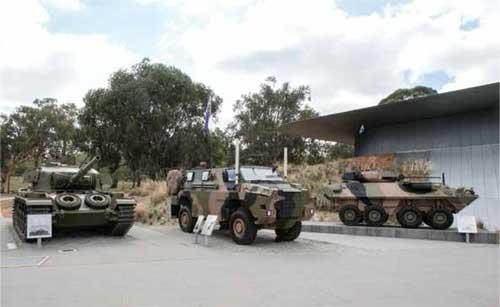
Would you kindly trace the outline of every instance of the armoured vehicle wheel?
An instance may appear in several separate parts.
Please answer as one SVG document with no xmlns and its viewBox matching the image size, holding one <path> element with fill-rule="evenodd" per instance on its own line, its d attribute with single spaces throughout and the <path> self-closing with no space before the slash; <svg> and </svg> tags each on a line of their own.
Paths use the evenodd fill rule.
<svg viewBox="0 0 500 307">
<path fill-rule="evenodd" d="M 359 224 L 362 219 L 362 214 L 358 207 L 354 205 L 346 205 L 341 208 L 339 212 L 339 216 L 343 224 L 350 226 L 353 226 Z"/>
<path fill-rule="evenodd" d="M 385 210 L 381 207 L 376 205 L 366 207 L 364 213 L 364 218 L 368 226 L 380 226 L 384 224 L 387 219 L 387 214 Z"/>
<path fill-rule="evenodd" d="M 401 225 L 402 226 L 406 228 L 417 228 L 422 222 L 422 215 L 417 209 L 409 207 L 405 207 L 405 208 L 400 209 L 397 214 L 397 219 L 398 221 Z"/>
<path fill-rule="evenodd" d="M 453 221 L 453 215 L 450 210 L 449 210 L 445 208 L 440 208 L 442 209 L 432 209 L 428 214 L 427 219 L 431 228 L 442 230 L 447 229 L 452 225 Z"/>
<path fill-rule="evenodd" d="M 301 228 L 302 224 L 301 221 L 297 221 L 291 228 L 287 229 L 275 229 L 275 232 L 277 236 L 276 241 L 292 241 L 298 238 L 301 232 Z"/>
<path fill-rule="evenodd" d="M 179 212 L 178 219 L 179 225 L 181 229 L 183 232 L 192 233 L 195 225 L 196 223 L 196 219 L 192 217 L 191 211 L 188 207 L 182 206 Z"/>
<path fill-rule="evenodd" d="M 56 196 L 55 201 L 58 207 L 63 210 L 77 210 L 81 205 L 81 200 L 78 195 L 67 193 L 63 193 Z"/>
<path fill-rule="evenodd" d="M 230 222 L 230 232 L 233 239 L 235 243 L 243 245 L 247 245 L 253 243 L 256 238 L 257 231 L 257 227 L 253 221 L 253 218 L 247 210 L 239 209 L 231 215 Z"/>
<path fill-rule="evenodd" d="M 90 194 L 85 197 L 85 202 L 87 206 L 93 209 L 105 209 L 109 204 L 110 200 L 106 195 L 100 194 Z"/>
</svg>

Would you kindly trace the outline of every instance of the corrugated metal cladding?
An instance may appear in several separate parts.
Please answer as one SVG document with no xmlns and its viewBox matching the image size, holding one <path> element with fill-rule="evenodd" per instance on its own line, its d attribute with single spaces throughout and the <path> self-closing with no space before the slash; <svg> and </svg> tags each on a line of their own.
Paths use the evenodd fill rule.
<svg viewBox="0 0 500 307">
<path fill-rule="evenodd" d="M 375 155 L 385 153 L 395 153 L 399 162 L 408 159 L 425 159 L 431 161 L 432 171 L 435 176 L 445 172 L 447 184 L 453 187 L 472 187 L 480 197 L 471 205 L 459 214 L 473 215 L 484 223 L 487 229 L 494 230 L 500 230 L 500 194 L 499 187 L 500 183 L 499 174 L 499 112 L 498 105 L 493 108 L 444 117 L 440 117 L 377 127 L 365 127 L 364 132 L 356 137 L 355 155 Z"/>
</svg>

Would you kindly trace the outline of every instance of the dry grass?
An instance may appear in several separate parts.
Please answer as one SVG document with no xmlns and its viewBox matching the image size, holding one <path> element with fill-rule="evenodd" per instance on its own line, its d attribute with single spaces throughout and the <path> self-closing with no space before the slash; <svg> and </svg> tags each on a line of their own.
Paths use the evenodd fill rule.
<svg viewBox="0 0 500 307">
<path fill-rule="evenodd" d="M 408 160 L 403 163 L 403 164 L 399 166 L 399 173 L 400 173 L 405 176 L 409 176 L 422 177 L 429 176 L 431 172 L 431 165 L 430 161 L 424 160 Z"/>
<path fill-rule="evenodd" d="M 152 225 L 158 224 L 163 225 L 172 222 L 167 211 L 167 206 L 166 202 L 167 196 L 167 189 L 165 181 L 158 181 L 146 180 L 142 182 L 141 186 L 132 188 L 132 183 L 128 182 L 121 182 L 118 187 L 118 190 L 122 191 L 133 197 L 136 200 L 137 204 L 135 211 L 135 217 L 136 221 Z"/>
</svg>

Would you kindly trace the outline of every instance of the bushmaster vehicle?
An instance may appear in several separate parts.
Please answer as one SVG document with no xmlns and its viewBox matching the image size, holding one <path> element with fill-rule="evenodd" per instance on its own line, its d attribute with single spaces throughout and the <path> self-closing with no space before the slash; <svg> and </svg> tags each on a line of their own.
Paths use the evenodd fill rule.
<svg viewBox="0 0 500 307">
<path fill-rule="evenodd" d="M 41 167 L 24 175 L 24 180 L 31 183 L 31 188 L 18 190 L 15 197 L 12 217 L 15 230 L 22 240 L 27 240 L 27 216 L 31 214 L 52 214 L 53 229 L 72 228 L 105 228 L 112 236 L 124 236 L 133 224 L 135 203 L 133 199 L 127 198 L 121 193 L 102 191 L 96 189 L 104 184 L 105 178 L 92 168 L 101 157 L 97 156 L 80 168 L 73 166 L 67 166 L 59 164 L 52 164 Z"/>
<path fill-rule="evenodd" d="M 297 185 L 291 184 L 279 176 L 272 167 L 252 166 L 243 166 L 239 168 L 222 168 L 210 169 L 204 168 L 188 170 L 184 172 L 183 180 L 179 181 L 179 186 L 174 185 L 175 180 L 169 180 L 170 172 L 167 178 L 169 192 L 173 190 L 175 195 L 171 199 L 171 215 L 178 218 L 181 230 L 185 232 L 192 232 L 198 216 L 217 215 L 221 229 L 229 229 L 233 240 L 238 244 L 251 244 L 255 240 L 258 229 L 267 228 L 275 230 L 277 241 L 293 241 L 301 234 L 301 221 L 309 218 L 314 214 L 313 203 L 310 198 L 309 192 Z M 176 170 L 172 172 L 180 172 Z"/>
<path fill-rule="evenodd" d="M 343 224 L 351 226 L 360 224 L 363 220 L 370 226 L 381 226 L 388 220 L 389 216 L 395 216 L 400 225 L 406 228 L 415 228 L 424 223 L 435 229 L 447 229 L 453 224 L 453 213 L 457 213 L 477 198 L 473 190 L 462 188 L 456 189 L 448 187 L 445 183 L 444 176 L 440 177 L 441 182 L 433 182 L 434 177 L 408 177 L 398 176 L 390 172 L 376 171 L 364 171 L 362 172 L 349 172 L 344 174 L 342 183 L 332 184 L 324 188 L 321 195 L 329 201 L 335 211 L 339 213 L 339 217 Z"/>
</svg>

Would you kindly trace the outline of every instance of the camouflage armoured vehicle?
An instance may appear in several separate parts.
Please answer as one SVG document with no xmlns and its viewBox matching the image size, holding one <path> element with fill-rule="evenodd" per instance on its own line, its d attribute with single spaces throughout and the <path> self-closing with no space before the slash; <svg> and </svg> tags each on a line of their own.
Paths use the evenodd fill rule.
<svg viewBox="0 0 500 307">
<path fill-rule="evenodd" d="M 74 228 L 105 228 L 112 236 L 124 236 L 133 224 L 135 203 L 134 199 L 126 198 L 120 193 L 97 190 L 104 182 L 104 177 L 91 167 L 101 158 L 97 156 L 81 168 L 55 164 L 40 167 L 24 175 L 24 180 L 32 184 L 31 188 L 18 190 L 15 197 L 12 217 L 14 228 L 21 239 L 27 241 L 27 215 L 34 214 L 52 214 L 53 229 Z"/>
<path fill-rule="evenodd" d="M 453 224 L 453 214 L 458 212 L 468 205 L 478 197 L 472 189 L 461 188 L 457 189 L 451 188 L 444 184 L 444 174 L 440 182 L 433 182 L 434 177 L 409 177 L 397 176 L 392 173 L 379 171 L 347 172 L 342 177 L 343 183 L 332 184 L 324 188 L 321 194 L 339 215 L 343 224 L 351 226 L 357 225 L 363 221 L 370 226 L 381 226 L 388 220 L 389 216 L 395 216 L 400 225 L 406 228 L 415 228 L 424 223 L 435 229 L 447 229 Z"/>
<path fill-rule="evenodd" d="M 181 230 L 185 232 L 192 232 L 198 216 L 203 215 L 217 215 L 221 229 L 229 229 L 233 240 L 238 244 L 251 244 L 255 240 L 258 229 L 266 228 L 275 230 L 277 241 L 293 241 L 301 234 L 301 221 L 308 219 L 314 214 L 313 204 L 308 191 L 281 178 L 271 167 L 251 166 L 242 166 L 238 176 L 235 168 L 222 168 L 210 169 L 202 168 L 185 171 L 178 184 L 174 184 L 175 180 L 170 180 L 175 172 L 180 175 L 178 170 L 171 171 L 167 177 L 168 190 L 170 194 L 176 194 L 171 199 L 171 215 L 178 218 Z"/>
</svg>

